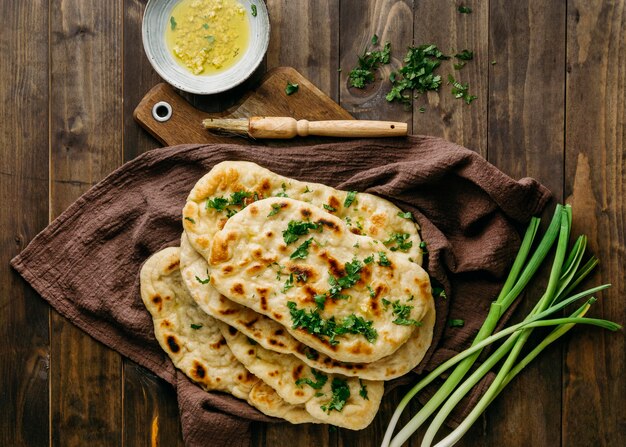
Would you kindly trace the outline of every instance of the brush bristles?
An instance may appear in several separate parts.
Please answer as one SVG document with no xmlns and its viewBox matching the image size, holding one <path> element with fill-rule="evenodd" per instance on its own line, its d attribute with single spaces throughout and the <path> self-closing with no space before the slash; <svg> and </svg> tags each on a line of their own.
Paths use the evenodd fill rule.
<svg viewBox="0 0 626 447">
<path fill-rule="evenodd" d="M 234 119 L 216 119 L 211 118 L 203 120 L 203 125 L 207 130 L 225 132 L 246 135 L 248 134 L 249 122 L 248 118 Z"/>
</svg>

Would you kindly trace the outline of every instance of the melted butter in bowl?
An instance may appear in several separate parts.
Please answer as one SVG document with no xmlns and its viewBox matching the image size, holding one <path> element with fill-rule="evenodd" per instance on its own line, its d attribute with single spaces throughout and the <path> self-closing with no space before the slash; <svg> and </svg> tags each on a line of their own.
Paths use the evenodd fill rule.
<svg viewBox="0 0 626 447">
<path fill-rule="evenodd" d="M 166 81 L 175 87 L 191 93 L 202 94 L 211 94 L 225 91 L 245 81 L 261 63 L 269 44 L 270 29 L 269 18 L 264 0 L 149 0 L 144 13 L 142 28 L 142 35 L 145 52 L 150 62 L 158 74 Z"/>
<path fill-rule="evenodd" d="M 252 11 L 246 11 L 242 5 L 236 0 L 181 0 L 173 9 L 165 33 L 167 46 L 178 63 L 196 75 L 211 74 L 231 67 L 241 58 L 247 48 L 249 41 L 250 29 L 249 16 Z"/>
</svg>

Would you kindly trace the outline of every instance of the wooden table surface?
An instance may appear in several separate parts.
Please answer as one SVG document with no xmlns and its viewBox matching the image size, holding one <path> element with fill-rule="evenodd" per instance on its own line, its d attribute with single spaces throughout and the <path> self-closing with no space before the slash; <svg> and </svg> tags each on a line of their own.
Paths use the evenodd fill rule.
<svg viewBox="0 0 626 447">
<path fill-rule="evenodd" d="M 613 287 L 593 309 L 593 314 L 625 324 L 625 167 L 626 7 L 624 1 L 580 0 L 466 0 L 472 14 L 457 13 L 458 1 L 424 0 L 267 0 L 272 22 L 271 41 L 265 68 L 283 65 L 295 67 L 356 117 L 408 121 L 412 132 L 440 136 L 475 150 L 513 177 L 534 176 L 550 188 L 558 200 L 574 204 L 574 231 L 587 233 L 591 249 L 602 261 L 592 283 L 613 282 Z M 8 261 L 82 193 L 118 166 L 159 144 L 133 122 L 132 111 L 145 92 L 160 80 L 142 53 L 141 21 L 145 0 L 1 0 L 0 71 L 0 406 L 0 446 L 104 446 L 183 445 L 174 392 L 152 374 L 91 339 L 62 318 L 8 267 Z M 528 368 L 489 409 L 461 444 L 493 446 L 626 446 L 626 394 L 624 334 L 579 328 Z M 410 44 L 435 43 L 445 52 L 464 49 L 474 50 L 475 59 L 455 75 L 478 97 L 470 106 L 450 96 L 450 86 L 416 99 L 412 111 L 383 100 L 389 84 L 380 82 L 362 92 L 347 89 L 347 74 L 374 33 L 393 44 L 393 62 L 383 73 L 399 66 L 404 49 Z M 356 433 L 322 426 L 254 425 L 252 446 L 377 446 L 398 393 L 382 406 L 380 415 L 369 429 Z M 216 109 L 235 100 L 233 94 L 190 99 L 200 107 Z M 531 292 L 522 307 L 528 310 L 537 296 Z"/>
</svg>

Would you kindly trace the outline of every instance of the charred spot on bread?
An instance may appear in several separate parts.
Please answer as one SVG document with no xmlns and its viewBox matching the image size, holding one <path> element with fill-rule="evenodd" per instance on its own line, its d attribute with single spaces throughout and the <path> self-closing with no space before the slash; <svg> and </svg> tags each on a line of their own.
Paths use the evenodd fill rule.
<svg viewBox="0 0 626 447">
<path fill-rule="evenodd" d="M 180 346 L 179 346 L 175 336 L 171 335 L 168 335 L 166 339 L 167 344 L 171 352 L 176 353 L 180 352 Z"/>
<path fill-rule="evenodd" d="M 244 288 L 243 284 L 239 283 L 235 283 L 231 289 L 231 293 L 241 295 L 245 294 L 244 293 Z"/>
<path fill-rule="evenodd" d="M 195 376 L 194 377 L 201 380 L 202 378 L 203 380 L 206 375 L 206 370 L 203 365 L 202 365 L 196 361 L 194 361 L 194 367 L 191 373 Z"/>
<path fill-rule="evenodd" d="M 237 330 L 231 326 L 229 326 L 228 329 L 228 331 L 231 336 L 235 336 L 237 334 Z"/>
<path fill-rule="evenodd" d="M 341 203 L 337 197 L 331 195 L 329 198 L 329 205 L 333 208 L 338 210 L 341 205 Z"/>
</svg>

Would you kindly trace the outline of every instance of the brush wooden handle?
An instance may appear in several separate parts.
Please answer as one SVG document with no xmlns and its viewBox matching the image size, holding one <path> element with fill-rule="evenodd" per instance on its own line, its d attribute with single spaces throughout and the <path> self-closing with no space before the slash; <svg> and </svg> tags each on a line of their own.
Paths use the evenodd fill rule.
<svg viewBox="0 0 626 447">
<path fill-rule="evenodd" d="M 288 117 L 252 117 L 249 121 L 249 127 L 248 132 L 251 137 L 260 138 L 288 139 L 297 136 L 309 136 L 348 137 L 390 137 L 407 135 L 407 124 L 398 122 L 356 120 L 341 120 L 319 121 L 298 120 Z"/>
</svg>

